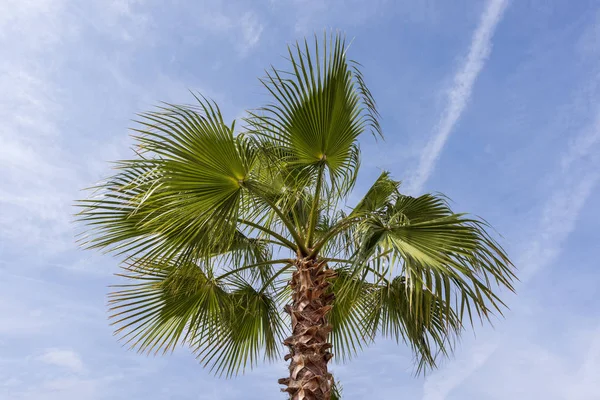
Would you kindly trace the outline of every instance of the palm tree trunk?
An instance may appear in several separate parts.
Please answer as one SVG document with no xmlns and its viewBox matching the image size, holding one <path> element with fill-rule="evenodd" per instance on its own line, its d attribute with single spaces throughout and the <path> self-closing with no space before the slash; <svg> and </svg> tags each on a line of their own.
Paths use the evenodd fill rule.
<svg viewBox="0 0 600 400">
<path fill-rule="evenodd" d="M 292 291 L 292 304 L 285 307 L 286 312 L 290 314 L 292 325 L 292 335 L 283 341 L 290 351 L 285 357 L 285 361 L 290 360 L 289 377 L 280 379 L 279 383 L 286 386 L 282 391 L 289 392 L 291 400 L 330 400 L 333 381 L 333 376 L 328 372 L 327 363 L 334 355 L 328 351 L 333 347 L 327 340 L 332 326 L 328 324 L 326 315 L 331 310 L 334 298 L 333 294 L 326 292 L 330 284 L 329 280 L 335 276 L 335 272 L 327 268 L 326 263 L 308 259 L 298 259 L 296 263 L 297 270 L 293 274 L 290 284 Z"/>
</svg>

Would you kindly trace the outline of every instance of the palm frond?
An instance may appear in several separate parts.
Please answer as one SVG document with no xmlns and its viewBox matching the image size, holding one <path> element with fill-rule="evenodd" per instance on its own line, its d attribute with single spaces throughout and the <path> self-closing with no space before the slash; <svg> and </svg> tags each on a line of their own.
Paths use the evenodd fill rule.
<svg viewBox="0 0 600 400">
<path fill-rule="evenodd" d="M 350 215 L 352 216 L 356 216 L 362 213 L 369 212 L 374 212 L 381 209 L 394 199 L 395 195 L 397 195 L 400 182 L 392 180 L 389 175 L 389 172 L 385 171 L 384 170 L 364 196 L 353 209 Z"/>
<path fill-rule="evenodd" d="M 226 316 L 226 329 L 222 329 L 215 332 L 206 331 L 205 326 L 197 326 L 201 331 L 208 334 L 196 335 L 192 343 L 198 355 L 198 359 L 217 374 L 232 376 L 247 368 L 251 368 L 263 360 L 276 360 L 280 354 L 280 344 L 284 338 L 284 327 L 277 303 L 267 292 L 257 290 L 248 282 L 236 276 L 233 283 L 234 290 L 230 294 L 230 307 Z"/>
<path fill-rule="evenodd" d="M 227 247 L 237 230 L 236 224 L 242 192 L 242 183 L 247 176 L 253 160 L 253 151 L 234 137 L 232 129 L 225 124 L 218 108 L 209 102 L 201 100 L 198 108 L 167 105 L 154 112 L 141 114 L 136 139 L 140 149 L 139 158 L 117 162 L 117 174 L 98 185 L 92 198 L 80 202 L 79 220 L 88 225 L 90 235 L 81 239 L 84 246 L 103 248 L 125 254 L 144 262 L 159 258 L 164 261 L 185 254 L 191 258 L 213 253 L 216 249 Z"/>
<path fill-rule="evenodd" d="M 130 346 L 142 352 L 153 353 L 172 351 L 177 345 L 186 344 L 196 351 L 201 362 L 217 374 L 234 375 L 246 368 L 250 368 L 260 361 L 277 359 L 279 352 L 279 344 L 283 338 L 283 327 L 277 303 L 268 291 L 259 291 L 240 275 L 231 275 L 224 279 L 215 279 L 212 266 L 206 265 L 172 263 L 167 266 L 139 267 L 126 268 L 126 272 L 120 276 L 140 283 L 117 286 L 117 290 L 110 295 L 111 318 L 117 327 L 116 333 Z"/>
<path fill-rule="evenodd" d="M 372 342 L 373 337 L 368 320 L 374 304 L 373 292 L 374 286 L 359 277 L 354 277 L 351 270 L 344 266 L 335 269 L 337 275 L 333 282 L 332 291 L 335 296 L 334 306 L 328 316 L 328 320 L 332 327 L 332 331 L 330 335 L 336 362 L 345 362 L 361 350 L 365 344 Z"/>
<path fill-rule="evenodd" d="M 329 39 L 325 38 L 321 42 L 316 38 L 312 49 L 306 40 L 288 48 L 290 67 L 289 72 L 272 68 L 262 82 L 273 97 L 274 102 L 252 113 L 248 121 L 255 135 L 277 149 L 289 166 L 301 171 L 307 171 L 316 176 L 319 165 L 325 165 L 329 171 L 331 193 L 345 194 L 353 187 L 359 162 L 357 142 L 358 136 L 369 128 L 375 133 L 380 134 L 377 111 L 373 99 L 365 85 L 357 63 L 350 65 L 346 58 L 346 42 L 340 34 L 332 34 Z"/>
<path fill-rule="evenodd" d="M 464 214 L 453 213 L 444 196 L 427 194 L 415 198 L 399 194 L 399 183 L 390 179 L 387 173 L 383 173 L 353 210 L 333 225 L 324 241 L 333 242 L 335 246 L 319 243 L 324 251 L 339 247 L 348 249 L 344 256 L 349 267 L 336 284 L 336 291 L 348 297 L 340 303 L 339 315 L 332 314 L 333 321 L 340 326 L 334 340 L 351 349 L 355 343 L 372 341 L 378 332 L 407 342 L 419 357 L 419 371 L 434 366 L 437 353 L 446 355 L 452 349 L 452 343 L 460 334 L 464 317 L 472 324 L 477 320 L 489 320 L 494 313 L 501 314 L 505 306 L 496 292 L 503 289 L 513 290 L 514 268 L 503 249 L 486 230 L 490 226 L 483 221 Z M 353 310 L 356 321 L 344 327 L 344 309 L 351 310 L 344 302 L 360 300 L 361 305 Z M 362 335 L 370 338 L 360 341 Z"/>
<path fill-rule="evenodd" d="M 229 295 L 223 284 L 215 281 L 200 266 L 190 263 L 180 265 L 170 263 L 161 265 L 124 267 L 125 272 L 118 275 L 136 283 L 114 286 L 117 290 L 109 295 L 112 324 L 117 327 L 115 332 L 127 344 L 141 352 L 162 352 L 172 351 L 178 344 L 187 342 L 191 326 L 204 325 L 208 331 L 221 329 L 225 321 L 224 317 L 229 306 Z"/>
<path fill-rule="evenodd" d="M 417 372 L 435 367 L 438 355 L 447 356 L 452 350 L 456 340 L 462 331 L 462 325 L 458 315 L 452 307 L 448 307 L 444 299 L 438 296 L 423 285 L 419 287 L 409 287 L 405 276 L 400 276 L 377 285 L 373 292 L 373 299 L 366 322 L 373 337 L 378 333 L 404 343 L 409 346 L 417 357 Z"/>
<path fill-rule="evenodd" d="M 443 198 L 427 195 L 416 198 L 400 195 L 393 205 L 360 222 L 356 233 L 361 237 L 357 260 L 366 260 L 378 249 L 391 252 L 390 267 L 396 265 L 402 275 L 410 282 L 428 287 L 432 291 L 446 299 L 446 304 L 450 305 L 450 297 L 455 297 L 461 309 L 467 311 L 470 321 L 473 322 L 473 309 L 479 318 L 488 319 L 493 311 L 501 313 L 504 305 L 492 289 L 494 284 L 513 291 L 512 281 L 515 277 L 512 264 L 503 249 L 485 230 L 487 226 L 485 222 L 465 215 L 452 213 Z"/>
<path fill-rule="evenodd" d="M 342 395 L 343 389 L 341 384 L 340 381 L 335 381 L 333 384 L 332 388 L 331 399 L 329 400 L 340 400 L 342 399 Z"/>
</svg>

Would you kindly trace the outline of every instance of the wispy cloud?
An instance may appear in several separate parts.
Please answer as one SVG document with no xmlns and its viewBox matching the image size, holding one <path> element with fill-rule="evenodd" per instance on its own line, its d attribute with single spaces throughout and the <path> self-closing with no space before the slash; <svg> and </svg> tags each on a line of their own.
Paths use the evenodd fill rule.
<svg viewBox="0 0 600 400">
<path fill-rule="evenodd" d="M 77 160 L 78 155 L 69 151 L 69 142 L 76 141 L 65 133 L 66 128 L 81 121 L 69 106 L 74 82 L 62 80 L 70 74 L 74 58 L 86 60 L 82 52 L 72 52 L 73 46 L 83 42 L 85 34 L 100 33 L 105 38 L 112 38 L 117 30 L 114 26 L 118 25 L 121 30 L 114 43 L 123 43 L 125 35 L 130 39 L 141 33 L 142 25 L 139 21 L 148 19 L 142 14 L 136 13 L 133 7 L 137 1 L 111 1 L 106 8 L 106 2 L 90 2 L 86 4 L 96 11 L 94 22 L 102 21 L 97 25 L 87 26 L 78 16 L 78 7 L 69 7 L 66 1 L 19 1 L 9 0 L 0 19 L 0 46 L 5 56 L 0 61 L 0 117 L 3 122 L 0 128 L 0 172 L 0 245 L 3 262 L 8 253 L 18 253 L 24 249 L 33 249 L 45 252 L 45 260 L 73 247 L 72 203 L 81 188 L 89 184 L 89 176 L 95 173 L 92 159 Z M 103 60 L 101 55 L 95 54 L 94 67 L 100 69 L 103 62 L 106 66 L 103 71 L 116 69 L 115 62 Z M 109 138 L 93 151 L 101 152 L 110 147 Z"/>
<path fill-rule="evenodd" d="M 245 3 L 240 3 L 232 2 L 228 3 L 220 0 L 205 0 L 198 3 L 201 11 L 199 15 L 194 15 L 190 22 L 195 26 L 222 39 L 225 38 L 231 41 L 239 56 L 244 57 L 259 44 L 264 27 L 260 15 L 251 8 Z M 198 34 L 197 40 L 202 40 L 202 35 Z"/>
<path fill-rule="evenodd" d="M 384 15 L 390 16 L 390 8 L 393 8 L 393 19 L 422 24 L 426 26 L 438 22 L 440 14 L 440 8 L 436 1 L 428 0 L 415 0 L 408 2 L 391 2 L 387 0 L 371 0 L 367 2 L 362 0 L 331 0 L 327 1 L 317 0 L 271 0 L 272 7 L 278 10 L 285 18 L 289 18 L 296 34 L 304 36 L 309 36 L 325 28 L 341 28 L 347 26 L 355 27 L 371 22 Z M 395 7 L 389 7 L 392 3 Z"/>
<path fill-rule="evenodd" d="M 578 137 L 571 143 L 569 151 L 565 154 L 561 160 L 561 166 L 563 170 L 568 170 L 574 162 L 579 159 L 584 158 L 591 154 L 598 156 L 594 153 L 590 153 L 590 149 L 600 143 L 600 111 L 596 118 L 589 127 L 587 133 Z"/>
<path fill-rule="evenodd" d="M 600 325 L 599 325 L 592 334 L 592 338 L 581 367 L 575 372 L 576 376 L 575 384 L 568 388 L 573 399 L 592 399 L 600 393 L 600 380 L 598 380 L 598 373 L 600 370 Z"/>
<path fill-rule="evenodd" d="M 242 39 L 240 47 L 240 51 L 241 55 L 244 55 L 258 44 L 263 30 L 263 26 L 260 22 L 256 14 L 252 12 L 246 12 L 242 17 L 239 23 L 240 26 Z"/>
<path fill-rule="evenodd" d="M 65 349 L 59 349 L 54 348 L 50 349 L 47 349 L 42 355 L 38 357 L 38 360 L 44 363 L 51 365 L 60 367 L 65 368 L 75 373 L 81 373 L 84 368 L 83 363 L 79 355 L 75 352 L 71 350 Z"/>
<path fill-rule="evenodd" d="M 447 94 L 447 105 L 434 129 L 434 133 L 421 155 L 417 169 L 414 175 L 407 185 L 406 189 L 410 194 L 420 192 L 434 170 L 437 161 L 447 140 L 466 107 L 470 99 L 473 87 L 490 54 L 492 47 L 492 38 L 495 30 L 502 17 L 508 3 L 506 0 L 490 0 L 481 16 L 479 24 L 473 35 L 467 57 L 462 65 L 455 75 L 452 84 Z"/>
<path fill-rule="evenodd" d="M 562 245 L 575 228 L 580 212 L 598 180 L 600 174 L 596 171 L 587 171 L 583 177 L 574 182 L 567 181 L 557 190 L 553 193 L 543 209 L 542 219 L 535 232 L 537 239 L 533 241 L 517 260 L 517 264 L 523 267 L 519 275 L 522 283 L 527 282 L 540 270 L 554 261 L 560 253 Z"/>
<path fill-rule="evenodd" d="M 476 370 L 481 367 L 493 352 L 497 349 L 498 345 L 496 341 L 492 342 L 488 341 L 487 343 L 481 343 L 472 347 L 467 356 L 449 363 L 448 367 L 434 373 L 425 381 L 423 397 L 424 400 L 444 400 L 451 391 L 460 384 Z"/>
<path fill-rule="evenodd" d="M 3 121 L 0 131 L 2 143 L 0 154 L 0 167 L 3 176 L 0 182 L 0 205 L 3 211 L 0 216 L 0 236 L 5 242 L 26 243 L 50 241 L 49 249 L 60 247 L 55 239 L 68 230 L 68 223 L 64 216 L 68 215 L 68 201 L 62 189 L 72 180 L 73 171 L 61 161 L 69 158 L 57 146 L 60 136 L 56 124 L 63 111 L 57 100 L 60 96 L 58 87 L 49 79 L 54 70 L 45 60 L 48 54 L 52 54 L 69 35 L 65 22 L 66 10 L 62 2 L 56 2 L 55 6 L 47 2 L 9 2 L 2 12 L 12 17 L 0 23 L 0 46 L 6 56 L 0 63 L 0 116 Z M 51 227 L 53 234 L 48 236 L 49 231 L 42 232 L 42 225 Z M 16 45 L 15 37 L 21 38 Z"/>
</svg>

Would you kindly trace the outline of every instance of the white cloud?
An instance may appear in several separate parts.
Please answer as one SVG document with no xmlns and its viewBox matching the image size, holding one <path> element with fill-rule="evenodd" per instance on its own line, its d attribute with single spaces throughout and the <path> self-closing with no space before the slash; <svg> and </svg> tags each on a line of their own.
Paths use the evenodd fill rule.
<svg viewBox="0 0 600 400">
<path fill-rule="evenodd" d="M 494 340 L 488 340 L 488 342 L 479 343 L 471 347 L 468 353 L 463 358 L 450 362 L 449 365 L 432 374 L 425 382 L 423 396 L 423 400 L 445 400 L 447 395 L 475 371 L 482 366 L 498 347 L 498 342 Z"/>
<path fill-rule="evenodd" d="M 128 41 L 132 41 L 143 35 L 145 43 L 150 39 L 147 33 L 147 29 L 151 22 L 151 18 L 145 13 L 141 12 L 141 5 L 145 2 L 142 0 L 106 0 L 97 3 L 98 9 L 97 16 L 93 22 L 96 28 L 106 34 L 119 40 Z"/>
<path fill-rule="evenodd" d="M 59 399 L 70 398 L 82 398 L 89 399 L 98 398 L 98 396 L 101 392 L 100 382 L 95 380 L 72 378 L 63 378 L 45 381 L 38 391 L 41 393 L 48 393 L 52 397 Z"/>
<path fill-rule="evenodd" d="M 595 119 L 588 128 L 586 133 L 577 137 L 571 144 L 568 153 L 565 154 L 561 160 L 561 166 L 565 172 L 568 169 L 575 160 L 593 155 L 597 155 L 597 153 L 591 153 L 590 150 L 600 142 L 600 112 L 598 112 Z"/>
<path fill-rule="evenodd" d="M 8 45 L 11 38 L 18 34 L 19 40 L 18 45 L 26 49 L 35 48 L 33 49 L 40 50 L 49 45 L 54 44 L 59 41 L 69 28 L 61 23 L 60 17 L 65 8 L 65 1 L 61 0 L 4 0 L 2 4 L 2 13 L 0 13 L 0 43 L 6 40 Z"/>
<path fill-rule="evenodd" d="M 597 397 L 600 392 L 600 381 L 597 376 L 600 376 L 600 325 L 592 332 L 591 339 L 585 351 L 585 356 L 581 366 L 573 373 L 574 377 L 573 382 L 568 389 L 572 399 L 591 400 Z"/>
<path fill-rule="evenodd" d="M 2 172 L 0 183 L 0 202 L 3 211 L 0 216 L 0 226 L 4 239 L 19 240 L 23 244 L 50 241 L 49 249 L 56 246 L 56 238 L 68 228 L 68 220 L 62 216 L 67 215 L 68 201 L 60 188 L 73 177 L 72 170 L 60 164 L 65 157 L 57 148 L 59 134 L 55 122 L 63 113 L 57 99 L 59 95 L 58 89 L 49 78 L 56 67 L 45 62 L 44 58 L 59 46 L 61 41 L 67 34 L 64 27 L 62 2 L 56 2 L 54 7 L 48 2 L 9 3 L 9 7 L 2 9 L 11 16 L 0 24 L 0 45 L 7 56 L 0 63 L 0 117 L 3 121 L 0 130 L 2 145 L 0 152 L 0 168 Z M 41 232 L 39 221 L 50 224 L 50 231 Z M 16 46 L 14 39 L 19 38 Z"/>
<path fill-rule="evenodd" d="M 243 39 L 241 49 L 242 54 L 244 54 L 257 45 L 260 39 L 263 29 L 263 25 L 259 21 L 258 17 L 254 13 L 250 12 L 246 12 L 242 17 L 239 23 L 241 28 L 241 34 Z"/>
<path fill-rule="evenodd" d="M 42 331 L 48 324 L 47 319 L 42 315 L 42 311 L 31 307 L 27 307 L 22 304 L 14 302 L 9 298 L 2 296 L 0 306 L 0 335 L 4 338 L 12 336 L 19 336 L 30 335 Z"/>
<path fill-rule="evenodd" d="M 492 39 L 495 29 L 502 17 L 508 2 L 504 0 L 490 0 L 473 35 L 468 54 L 463 65 L 454 76 L 453 83 L 447 94 L 448 103 L 440 119 L 435 128 L 433 136 L 422 153 L 417 170 L 413 177 L 408 183 L 406 189 L 410 193 L 419 193 L 432 173 L 445 144 L 454 127 L 460 118 L 470 99 L 474 83 L 483 68 L 492 48 Z"/>
<path fill-rule="evenodd" d="M 65 368 L 75 373 L 81 373 L 84 368 L 83 363 L 79 355 L 75 352 L 71 350 L 59 349 L 47 349 L 44 354 L 38 357 L 38 360 L 44 363 L 51 365 L 60 367 Z"/>
<path fill-rule="evenodd" d="M 407 21 L 422 24 L 426 26 L 438 22 L 440 16 L 439 3 L 434 0 L 416 0 L 406 1 L 372 0 L 368 1 L 360 0 L 271 0 L 271 4 L 290 20 L 296 34 L 304 36 L 309 36 L 326 28 L 335 29 L 348 26 L 354 27 L 374 22 L 378 17 L 389 16 L 392 8 L 393 18 L 397 21 Z"/>
<path fill-rule="evenodd" d="M 543 213 L 541 221 L 533 234 L 536 239 L 528 243 L 527 248 L 517 260 L 517 265 L 521 266 L 520 280 L 524 283 L 540 270 L 553 262 L 560 253 L 562 245 L 575 228 L 580 212 L 598 180 L 599 176 L 598 172 L 589 171 L 587 175 L 574 182 L 566 182 L 553 193 L 543 208 Z"/>
<path fill-rule="evenodd" d="M 256 47 L 260 41 L 264 27 L 258 13 L 246 7 L 246 3 L 233 3 L 229 4 L 225 8 L 225 3 L 219 0 L 203 0 L 197 4 L 200 6 L 198 15 L 194 15 L 191 23 L 199 28 L 212 34 L 220 36 L 228 40 L 233 42 L 233 47 L 238 53 L 242 57 L 247 55 L 249 51 Z M 199 34 L 195 39 L 200 41 L 205 39 Z"/>
<path fill-rule="evenodd" d="M 561 245 L 574 229 L 580 213 L 586 201 L 600 178 L 600 108 L 598 108 L 587 126 L 570 143 L 560 160 L 561 173 L 552 180 L 559 183 L 543 208 L 541 219 L 535 235 L 535 239 L 521 255 L 518 265 L 523 266 L 520 276 L 521 281 L 527 281 L 539 270 L 553 261 L 561 251 Z"/>
<path fill-rule="evenodd" d="M 48 379 L 36 384 L 14 385 L 7 387 L 6 393 L 10 399 L 19 400 L 36 400 L 40 399 L 49 400 L 75 400 L 84 399 L 88 400 L 116 398 L 107 393 L 106 386 L 124 378 L 120 376 L 115 377 L 111 376 L 104 376 L 95 378 L 65 377 Z M 122 396 L 121 398 L 126 398 L 129 396 Z"/>
<path fill-rule="evenodd" d="M 72 68 L 65 68 L 71 56 L 70 46 L 81 38 L 82 21 L 77 18 L 77 6 L 68 7 L 65 1 L 9 1 L 3 8 L 0 19 L 0 48 L 4 49 L 0 64 L 0 117 L 3 122 L 0 128 L 0 238 L 3 243 L 18 243 L 18 247 L 10 249 L 45 249 L 45 256 L 55 255 L 74 245 L 72 221 L 73 199 L 78 196 L 80 188 L 90 183 L 86 178 L 92 171 L 90 160 L 76 160 L 78 155 L 68 152 L 65 145 L 70 140 L 63 130 L 74 118 L 64 104 L 72 94 L 59 80 L 67 73 L 73 73 Z M 89 31 L 96 29 L 106 36 L 114 35 L 115 29 L 107 28 L 116 24 L 127 29 L 123 34 L 131 35 L 141 16 L 133 11 L 134 2 L 115 2 L 94 14 L 99 18 L 90 21 L 105 21 L 104 27 L 86 26 Z M 103 4 L 89 2 L 89 6 L 101 8 Z"/>
<path fill-rule="evenodd" d="M 600 374 L 600 363 L 597 357 L 598 329 L 584 328 L 585 323 L 581 320 L 576 320 L 576 324 L 570 330 L 569 334 L 561 339 L 559 343 L 547 341 L 548 334 L 541 335 L 539 331 L 527 323 L 512 331 L 513 335 L 506 335 L 500 340 L 493 342 L 498 344 L 492 358 L 483 361 L 486 366 L 464 381 L 464 389 L 453 393 L 440 392 L 436 398 L 433 385 L 430 391 L 430 399 L 458 399 L 467 398 L 493 400 L 518 399 L 573 400 L 596 400 L 599 387 L 596 377 Z M 446 377 L 454 378 L 452 370 L 446 369 Z M 469 361 L 474 357 L 468 355 L 460 360 Z"/>
</svg>

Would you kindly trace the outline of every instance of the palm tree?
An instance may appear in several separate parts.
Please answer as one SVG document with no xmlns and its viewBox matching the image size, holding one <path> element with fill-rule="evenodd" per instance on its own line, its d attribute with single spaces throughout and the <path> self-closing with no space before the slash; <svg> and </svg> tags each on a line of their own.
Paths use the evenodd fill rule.
<svg viewBox="0 0 600 400">
<path fill-rule="evenodd" d="M 463 322 L 486 321 L 505 307 L 496 293 L 503 288 L 512 289 L 513 267 L 507 255 L 488 232 L 489 226 L 482 220 L 452 211 L 443 195 L 425 194 L 415 198 L 401 193 L 401 185 L 384 171 L 353 208 L 346 203 L 355 184 L 360 160 L 358 137 L 369 130 L 375 137 L 382 135 L 375 103 L 357 63 L 347 60 L 345 40 L 337 33 L 309 45 L 306 40 L 288 48 L 290 70 L 270 69 L 261 81 L 271 96 L 272 103 L 248 113 L 241 133 L 224 120 L 216 103 L 196 94 L 194 105 L 164 104 L 151 112 L 141 114 L 134 135 L 137 145 L 134 158 L 117 162 L 115 174 L 95 187 L 94 195 L 80 202 L 79 218 L 87 228 L 81 240 L 85 247 L 106 249 L 122 256 L 124 284 L 109 296 L 115 330 L 130 346 L 144 352 L 167 352 L 182 344 L 189 345 L 202 363 L 217 374 L 234 375 L 264 360 L 278 359 L 283 342 L 289 364 L 289 375 L 278 381 L 293 400 L 331 399 L 335 386 L 327 365 L 335 352 L 337 361 L 345 361 L 380 335 L 394 338 L 410 346 L 417 358 L 417 372 L 435 366 L 438 355 L 448 355 L 464 327 Z"/>
</svg>

